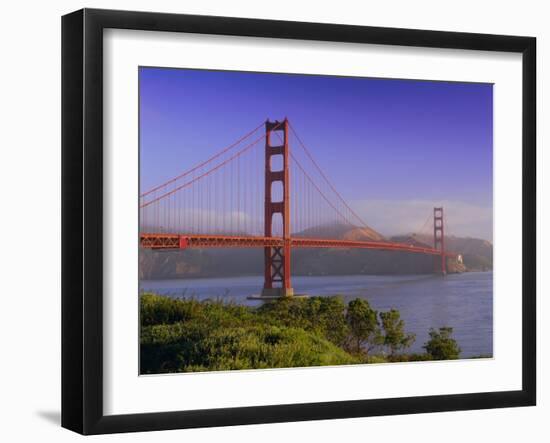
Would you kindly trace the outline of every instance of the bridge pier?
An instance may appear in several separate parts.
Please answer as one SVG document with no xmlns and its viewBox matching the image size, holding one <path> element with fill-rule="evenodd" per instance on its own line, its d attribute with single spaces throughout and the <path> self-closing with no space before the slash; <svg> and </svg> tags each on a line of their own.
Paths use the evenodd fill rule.
<svg viewBox="0 0 550 443">
<path fill-rule="evenodd" d="M 444 231 L 444 222 L 443 207 L 434 207 L 434 249 L 440 250 L 440 255 L 434 256 L 434 272 L 442 275 L 446 275 L 447 271 L 446 260 L 445 248 Z"/>
<path fill-rule="evenodd" d="M 290 296 L 295 295 L 291 283 L 291 274 L 290 265 L 291 255 L 290 232 L 290 185 L 289 162 L 288 121 L 286 117 L 282 122 L 277 121 L 273 122 L 267 120 L 265 124 L 266 135 L 265 140 L 265 219 L 264 236 L 273 237 L 273 216 L 279 213 L 282 217 L 282 224 L 284 245 L 276 247 L 266 246 L 264 250 L 264 287 L 261 295 L 267 298 Z M 281 201 L 273 201 L 272 189 L 275 182 L 280 182 L 283 189 L 283 197 Z M 272 171 L 272 156 L 282 156 L 283 169 L 279 171 Z M 272 137 L 274 130 L 283 132 L 282 144 L 272 144 Z"/>
</svg>

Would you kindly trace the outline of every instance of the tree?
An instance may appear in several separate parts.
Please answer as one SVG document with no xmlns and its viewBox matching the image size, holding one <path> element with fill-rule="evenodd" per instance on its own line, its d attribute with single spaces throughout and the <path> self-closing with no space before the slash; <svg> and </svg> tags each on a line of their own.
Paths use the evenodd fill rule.
<svg viewBox="0 0 550 443">
<path fill-rule="evenodd" d="M 415 334 L 406 334 L 404 331 L 404 322 L 400 317 L 400 312 L 394 308 L 389 311 L 380 313 L 380 318 L 384 332 L 383 339 L 383 344 L 388 347 L 391 358 L 399 351 L 410 347 L 416 338 Z"/>
<path fill-rule="evenodd" d="M 437 330 L 430 328 L 429 334 L 430 340 L 423 346 L 427 353 L 435 360 L 445 360 L 458 359 L 461 351 L 455 339 L 451 338 L 453 327 L 442 327 Z"/>
<path fill-rule="evenodd" d="M 346 321 L 349 327 L 350 339 L 350 344 L 351 350 L 357 354 L 363 353 L 366 355 L 372 349 L 380 344 L 380 330 L 377 311 L 372 309 L 367 301 L 362 299 L 354 299 L 348 303 L 348 307 L 346 313 Z"/>
<path fill-rule="evenodd" d="M 308 319 L 311 326 L 311 330 L 318 332 L 333 343 L 339 346 L 343 345 L 348 334 L 348 330 L 345 318 L 346 306 L 343 300 L 340 296 L 334 296 L 332 297 L 309 297 L 304 307 L 304 314 Z"/>
</svg>

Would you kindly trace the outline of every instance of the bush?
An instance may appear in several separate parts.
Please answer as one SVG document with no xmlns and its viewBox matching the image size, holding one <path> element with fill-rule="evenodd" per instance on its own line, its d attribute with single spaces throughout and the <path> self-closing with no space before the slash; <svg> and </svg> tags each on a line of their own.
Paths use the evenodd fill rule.
<svg viewBox="0 0 550 443">
<path fill-rule="evenodd" d="M 322 336 L 333 343 L 339 346 L 343 345 L 348 333 L 347 327 L 344 316 L 345 312 L 345 305 L 341 297 L 319 297 L 297 298 L 286 297 L 269 303 L 264 304 L 258 308 L 258 313 L 262 320 L 263 325 L 267 323 L 271 324 L 304 329 Z"/>
<path fill-rule="evenodd" d="M 451 336 L 452 328 L 442 328 L 438 331 L 430 330 L 430 341 L 425 344 L 426 354 L 413 354 L 403 355 L 396 353 L 409 346 L 415 336 L 404 333 L 404 323 L 396 309 L 378 314 L 365 299 L 354 299 L 346 306 L 341 297 L 282 298 L 256 308 L 210 300 L 201 302 L 191 299 L 174 299 L 147 293 L 140 296 L 141 331 L 140 336 L 140 373 L 152 373 L 315 366 L 458 358 L 460 350 Z M 382 344 L 390 348 L 390 356 L 371 355 L 371 351 Z"/>
<path fill-rule="evenodd" d="M 437 330 L 431 328 L 429 332 L 430 340 L 423 346 L 429 356 L 435 360 L 445 360 L 458 359 L 460 354 L 461 350 L 456 341 L 451 336 L 454 328 L 449 327 L 442 327 Z"/>
<path fill-rule="evenodd" d="M 206 301 L 200 302 L 196 300 L 192 299 L 179 300 L 153 294 L 147 293 L 140 296 L 140 306 L 141 326 L 146 326 L 162 324 L 170 324 L 200 318 L 205 321 L 216 322 L 227 324 L 228 322 L 250 320 L 252 316 L 250 309 L 244 306 L 218 301 Z"/>
<path fill-rule="evenodd" d="M 301 329 L 271 326 L 257 326 L 221 328 L 213 329 L 201 322 L 193 321 L 186 323 L 177 323 L 170 325 L 157 325 L 144 328 L 141 339 L 141 373 L 180 372 L 203 370 L 223 370 L 265 368 L 300 367 L 349 364 L 361 362 L 327 340 Z"/>
</svg>

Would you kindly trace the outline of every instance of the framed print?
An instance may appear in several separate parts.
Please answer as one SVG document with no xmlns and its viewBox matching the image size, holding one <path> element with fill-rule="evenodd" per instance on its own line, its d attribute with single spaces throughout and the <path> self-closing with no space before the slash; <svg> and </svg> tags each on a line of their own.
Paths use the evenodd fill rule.
<svg viewBox="0 0 550 443">
<path fill-rule="evenodd" d="M 217 17 L 84 9 L 62 17 L 63 290 L 62 295 L 62 426 L 84 434 L 92 434 L 535 405 L 536 399 L 535 186 L 535 38 Z"/>
</svg>

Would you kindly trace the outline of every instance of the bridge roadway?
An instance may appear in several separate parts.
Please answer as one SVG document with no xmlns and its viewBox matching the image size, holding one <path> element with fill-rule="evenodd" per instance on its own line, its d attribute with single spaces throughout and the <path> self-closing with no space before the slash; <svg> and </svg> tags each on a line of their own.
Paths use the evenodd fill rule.
<svg viewBox="0 0 550 443">
<path fill-rule="evenodd" d="M 142 233 L 140 237 L 140 246 L 147 249 L 168 250 L 193 248 L 197 249 L 208 248 L 246 248 L 281 247 L 285 246 L 285 240 L 281 237 L 241 236 L 169 234 L 159 233 Z M 362 241 L 292 237 L 288 239 L 291 248 L 354 248 L 397 251 L 435 255 L 442 255 L 440 250 L 428 247 L 416 246 L 412 244 L 382 241 Z M 456 257 L 455 253 L 445 251 L 445 256 Z"/>
</svg>

